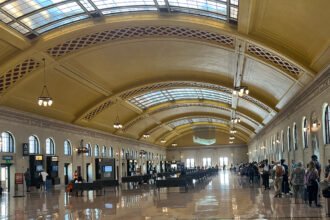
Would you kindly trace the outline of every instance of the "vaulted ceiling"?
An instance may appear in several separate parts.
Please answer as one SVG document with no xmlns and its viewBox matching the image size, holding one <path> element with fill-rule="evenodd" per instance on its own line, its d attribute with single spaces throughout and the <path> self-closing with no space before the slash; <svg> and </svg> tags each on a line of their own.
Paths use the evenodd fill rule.
<svg viewBox="0 0 330 220">
<path fill-rule="evenodd" d="M 237 1 L 183 1 L 177 0 L 137 1 L 100 1 L 96 0 L 56 1 L 46 1 L 42 4 L 38 1 L 22 0 L 0 1 L 0 101 L 1 105 L 53 118 L 67 122 L 169 147 L 174 143 L 179 146 L 207 145 L 211 144 L 224 145 L 229 144 L 230 130 L 236 128 L 234 144 L 245 144 L 258 132 L 330 62 L 330 10 L 330 1 L 319 0 L 317 5 L 311 1 L 290 0 L 244 0 L 235 5 Z M 55 103 L 50 107 L 41 107 L 36 103 L 43 87 L 44 69 L 43 58 L 45 58 L 46 85 Z M 250 92 L 241 97 L 233 94 L 233 88 L 247 86 Z M 118 117 L 124 128 L 117 130 L 112 127 Z M 241 122 L 235 125 L 230 121 L 234 118 L 240 118 Z M 145 133 L 151 137 L 144 138 Z M 235 14 L 238 9 L 238 20 Z"/>
</svg>

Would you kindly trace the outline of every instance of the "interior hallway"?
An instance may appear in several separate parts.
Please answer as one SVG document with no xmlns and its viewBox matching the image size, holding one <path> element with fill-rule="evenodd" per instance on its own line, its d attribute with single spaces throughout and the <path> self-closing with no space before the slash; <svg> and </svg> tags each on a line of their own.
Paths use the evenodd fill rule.
<svg viewBox="0 0 330 220">
<path fill-rule="evenodd" d="M 177 188 L 161 189 L 160 193 L 147 185 L 143 185 L 140 189 L 129 190 L 123 189 L 116 193 L 111 189 L 107 189 L 105 196 L 96 196 L 91 191 L 88 193 L 84 192 L 84 196 L 80 197 L 68 196 L 62 189 L 44 193 L 36 192 L 32 192 L 22 198 L 13 198 L 13 195 L 4 194 L 0 200 L 0 219 L 88 219 L 161 219 L 273 219 L 277 218 L 284 219 L 326 219 L 325 207 L 323 197 L 321 200 L 322 208 L 311 208 L 304 204 L 294 204 L 290 198 L 274 198 L 274 193 L 273 189 L 265 192 L 256 186 L 252 187 L 248 184 L 242 185 L 242 178 L 233 173 L 220 171 L 218 175 L 211 178 L 206 182 L 197 184 L 195 188 L 190 188 L 187 194 Z"/>
</svg>

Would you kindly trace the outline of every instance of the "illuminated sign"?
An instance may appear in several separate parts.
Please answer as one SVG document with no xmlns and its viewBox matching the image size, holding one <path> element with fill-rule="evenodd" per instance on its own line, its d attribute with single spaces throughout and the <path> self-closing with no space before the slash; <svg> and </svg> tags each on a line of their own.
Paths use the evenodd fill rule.
<svg viewBox="0 0 330 220">
<path fill-rule="evenodd" d="M 43 159 L 43 156 L 41 155 L 37 155 L 36 157 L 35 155 L 35 160 L 40 161 L 44 160 Z"/>
</svg>

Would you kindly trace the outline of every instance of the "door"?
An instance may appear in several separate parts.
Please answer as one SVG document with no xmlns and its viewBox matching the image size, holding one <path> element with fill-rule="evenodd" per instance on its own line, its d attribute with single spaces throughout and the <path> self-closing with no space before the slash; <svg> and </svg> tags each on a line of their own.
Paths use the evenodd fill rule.
<svg viewBox="0 0 330 220">
<path fill-rule="evenodd" d="M 69 182 L 69 166 L 70 164 L 69 163 L 65 163 L 64 166 L 64 180 L 66 186 Z"/>
<path fill-rule="evenodd" d="M 0 178 L 1 185 L 2 187 L 4 192 L 10 192 L 10 181 L 9 183 L 10 179 L 10 166 L 6 165 L 1 165 L 0 177 L 1 179 Z"/>
</svg>

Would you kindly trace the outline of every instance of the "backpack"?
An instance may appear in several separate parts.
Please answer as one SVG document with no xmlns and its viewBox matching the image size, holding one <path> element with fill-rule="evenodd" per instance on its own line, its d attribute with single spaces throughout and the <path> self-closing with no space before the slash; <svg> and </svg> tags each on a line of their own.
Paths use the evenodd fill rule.
<svg viewBox="0 0 330 220">
<path fill-rule="evenodd" d="M 281 165 L 276 165 L 275 172 L 276 177 L 279 177 L 283 176 L 284 172 L 283 173 L 283 169 Z"/>
</svg>

